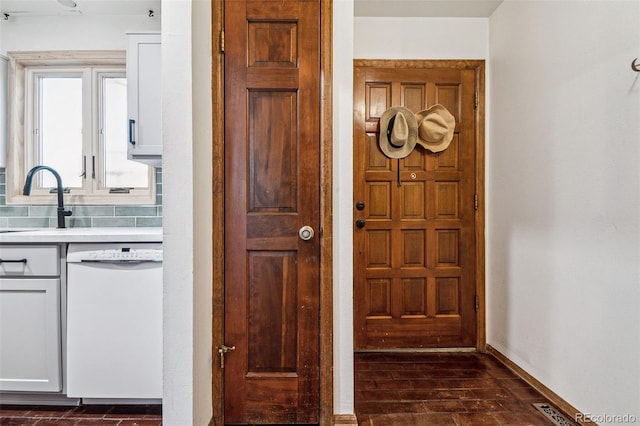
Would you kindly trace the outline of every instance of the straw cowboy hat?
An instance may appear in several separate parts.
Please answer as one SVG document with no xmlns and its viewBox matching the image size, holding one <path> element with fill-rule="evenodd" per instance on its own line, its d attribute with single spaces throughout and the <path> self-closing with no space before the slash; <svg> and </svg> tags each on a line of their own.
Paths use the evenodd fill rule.
<svg viewBox="0 0 640 426">
<path fill-rule="evenodd" d="M 449 145 L 452 140 L 455 127 L 455 118 L 444 106 L 437 104 L 415 114 L 415 117 L 418 124 L 418 136 L 417 143 L 424 147 L 424 148 L 433 152 L 439 152 L 445 150 Z"/>
<path fill-rule="evenodd" d="M 413 150 L 416 144 L 417 138 L 417 121 L 412 111 L 404 107 L 399 106 L 387 109 L 380 118 L 379 127 L 380 132 L 378 142 L 381 149 L 386 156 L 392 158 L 403 158 L 409 155 Z"/>
</svg>

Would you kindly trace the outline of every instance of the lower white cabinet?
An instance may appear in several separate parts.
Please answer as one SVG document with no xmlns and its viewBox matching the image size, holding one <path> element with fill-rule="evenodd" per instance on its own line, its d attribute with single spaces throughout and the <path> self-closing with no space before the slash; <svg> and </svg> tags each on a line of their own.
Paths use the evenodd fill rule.
<svg viewBox="0 0 640 426">
<path fill-rule="evenodd" d="M 9 278 L 1 277 L 0 282 L 0 334 L 2 343 L 0 347 L 0 391 L 23 391 L 56 392 L 62 391 L 60 301 L 60 278 Z"/>
</svg>

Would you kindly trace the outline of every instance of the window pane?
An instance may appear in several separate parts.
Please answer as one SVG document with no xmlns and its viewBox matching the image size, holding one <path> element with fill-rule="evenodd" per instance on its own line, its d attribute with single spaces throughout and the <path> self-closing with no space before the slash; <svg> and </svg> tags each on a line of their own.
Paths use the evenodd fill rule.
<svg viewBox="0 0 640 426">
<path fill-rule="evenodd" d="M 40 77 L 40 146 L 40 162 L 55 169 L 61 175 L 64 187 L 82 187 L 82 179 L 80 175 L 82 171 L 82 81 L 81 77 Z M 56 181 L 53 175 L 47 172 L 40 172 L 42 185 L 46 188 L 56 186 Z"/>
<path fill-rule="evenodd" d="M 103 120 L 104 125 L 103 132 L 104 153 L 105 157 L 104 164 L 104 185 L 109 188 L 118 187 L 147 188 L 149 184 L 148 179 L 148 166 L 138 162 L 127 160 L 127 133 L 128 129 L 127 122 L 127 93 L 126 78 L 116 77 L 104 77 L 103 82 Z"/>
</svg>

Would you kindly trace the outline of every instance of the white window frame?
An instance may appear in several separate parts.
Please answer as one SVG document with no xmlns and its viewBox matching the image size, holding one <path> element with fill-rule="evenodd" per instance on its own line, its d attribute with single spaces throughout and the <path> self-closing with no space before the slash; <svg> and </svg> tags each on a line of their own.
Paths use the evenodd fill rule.
<svg viewBox="0 0 640 426">
<path fill-rule="evenodd" d="M 83 98 L 88 92 L 102 94 L 98 87 L 102 82 L 102 78 L 115 75 L 125 77 L 126 51 L 49 51 L 47 52 L 9 52 L 8 115 L 9 113 L 6 197 L 6 204 L 56 204 L 56 194 L 50 194 L 48 188 L 38 188 L 34 185 L 30 196 L 22 195 L 26 174 L 36 164 L 38 142 L 33 134 L 35 115 L 33 85 L 34 78 L 41 75 L 68 75 L 72 73 L 84 73 L 83 84 Z M 79 205 L 156 204 L 155 168 L 148 166 L 148 176 L 149 188 L 135 188 L 126 193 L 110 193 L 108 188 L 104 188 L 103 175 L 101 120 L 98 104 L 104 101 L 97 95 L 95 99 L 83 101 L 90 104 L 91 114 L 87 117 L 83 117 L 83 128 L 87 127 L 91 129 L 89 133 L 83 132 L 83 150 L 87 156 L 87 175 L 82 188 L 72 188 L 70 193 L 64 195 L 65 203 Z M 95 179 L 92 178 L 92 156 L 96 156 Z M 89 91 L 85 91 L 87 81 L 92 86 Z"/>
</svg>

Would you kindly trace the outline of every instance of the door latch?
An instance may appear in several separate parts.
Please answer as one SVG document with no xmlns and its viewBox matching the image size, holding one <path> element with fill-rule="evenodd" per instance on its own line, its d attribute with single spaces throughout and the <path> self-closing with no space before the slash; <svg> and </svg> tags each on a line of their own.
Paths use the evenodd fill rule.
<svg viewBox="0 0 640 426">
<path fill-rule="evenodd" d="M 235 346 L 230 347 L 225 345 L 221 345 L 218 350 L 218 352 L 220 355 L 220 368 L 224 370 L 225 362 L 225 354 L 236 350 Z"/>
</svg>

